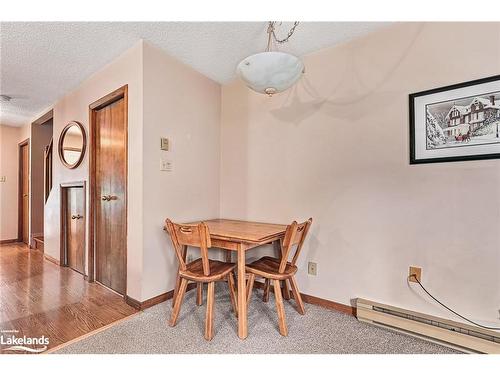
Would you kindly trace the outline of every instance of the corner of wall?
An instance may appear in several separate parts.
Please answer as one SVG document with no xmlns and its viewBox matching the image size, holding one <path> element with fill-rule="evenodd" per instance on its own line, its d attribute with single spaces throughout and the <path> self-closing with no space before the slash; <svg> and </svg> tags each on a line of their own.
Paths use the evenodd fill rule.
<svg viewBox="0 0 500 375">
<path fill-rule="evenodd" d="M 170 56 L 154 46 L 143 43 L 143 111 L 142 115 L 143 127 L 143 149 L 142 153 L 143 177 L 143 208 L 144 212 L 142 241 L 144 252 L 142 300 L 156 296 L 173 288 L 177 266 L 173 251 L 170 247 L 170 240 L 162 228 L 166 217 L 181 221 L 218 216 L 219 212 L 220 168 L 220 85 Z M 170 172 L 160 171 L 160 159 L 172 161 L 174 169 Z M 170 141 L 170 151 L 161 151 L 159 145 L 159 137 L 167 137 Z"/>
</svg>

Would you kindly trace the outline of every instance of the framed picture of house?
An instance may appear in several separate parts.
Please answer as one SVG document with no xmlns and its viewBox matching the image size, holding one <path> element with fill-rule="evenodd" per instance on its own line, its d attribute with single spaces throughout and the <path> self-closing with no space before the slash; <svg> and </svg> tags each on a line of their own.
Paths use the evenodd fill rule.
<svg viewBox="0 0 500 375">
<path fill-rule="evenodd" d="M 473 160 L 500 158 L 500 75 L 416 93 L 409 95 L 410 131 L 410 164 Z"/>
</svg>

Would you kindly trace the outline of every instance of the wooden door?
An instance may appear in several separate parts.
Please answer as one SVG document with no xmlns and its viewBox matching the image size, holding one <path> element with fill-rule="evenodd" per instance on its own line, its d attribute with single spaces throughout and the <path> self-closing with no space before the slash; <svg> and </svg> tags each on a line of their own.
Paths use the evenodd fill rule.
<svg viewBox="0 0 500 375">
<path fill-rule="evenodd" d="M 19 237 L 25 244 L 29 244 L 29 142 L 25 141 L 20 146 L 20 150 L 19 154 L 20 158 L 19 183 L 19 219 L 18 221 L 19 225 Z"/>
<path fill-rule="evenodd" d="M 94 198 L 95 212 L 95 265 L 96 269 L 95 280 L 123 295 L 126 295 L 126 263 L 127 233 L 126 208 L 127 198 L 126 194 L 127 172 L 127 127 L 126 118 L 127 112 L 126 97 L 122 96 L 93 110 L 92 118 L 95 135 L 95 194 Z"/>
<path fill-rule="evenodd" d="M 66 231 L 66 264 L 74 270 L 82 274 L 85 274 L 85 268 L 84 264 L 85 260 L 85 198 L 84 189 L 81 187 L 73 187 L 69 188 L 65 188 L 66 193 L 65 204 L 65 220 L 66 222 L 64 227 Z"/>
</svg>

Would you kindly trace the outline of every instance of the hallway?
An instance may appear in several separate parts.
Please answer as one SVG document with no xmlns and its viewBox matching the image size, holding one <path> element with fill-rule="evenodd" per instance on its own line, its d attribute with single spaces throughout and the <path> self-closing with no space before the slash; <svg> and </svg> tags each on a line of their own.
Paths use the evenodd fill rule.
<svg viewBox="0 0 500 375">
<path fill-rule="evenodd" d="M 132 315 L 138 312 L 125 303 L 120 296 L 95 283 L 87 283 L 80 274 L 66 267 L 61 267 L 44 259 L 43 254 L 37 250 L 29 250 L 26 245 L 20 243 L 0 245 L 0 331 L 5 341 L 8 336 L 13 334 L 17 337 L 39 337 L 43 335 L 49 339 L 48 350 Z M 1 353 L 13 353 L 4 350 L 8 345 L 2 344 Z"/>
</svg>

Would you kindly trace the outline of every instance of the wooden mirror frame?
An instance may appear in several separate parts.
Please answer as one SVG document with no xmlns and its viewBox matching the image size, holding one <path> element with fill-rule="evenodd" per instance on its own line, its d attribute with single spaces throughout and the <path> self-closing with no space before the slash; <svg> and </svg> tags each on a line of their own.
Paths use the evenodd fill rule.
<svg viewBox="0 0 500 375">
<path fill-rule="evenodd" d="M 58 143 L 58 151 L 59 157 L 63 165 L 70 169 L 77 168 L 82 162 L 85 155 L 87 139 L 85 129 L 82 124 L 76 121 L 71 121 L 64 127 L 60 135 Z M 78 126 L 82 134 L 82 150 L 79 159 L 74 164 L 70 164 L 64 159 L 63 150 L 63 144 L 65 136 L 70 127 L 74 126 L 74 125 Z"/>
</svg>

